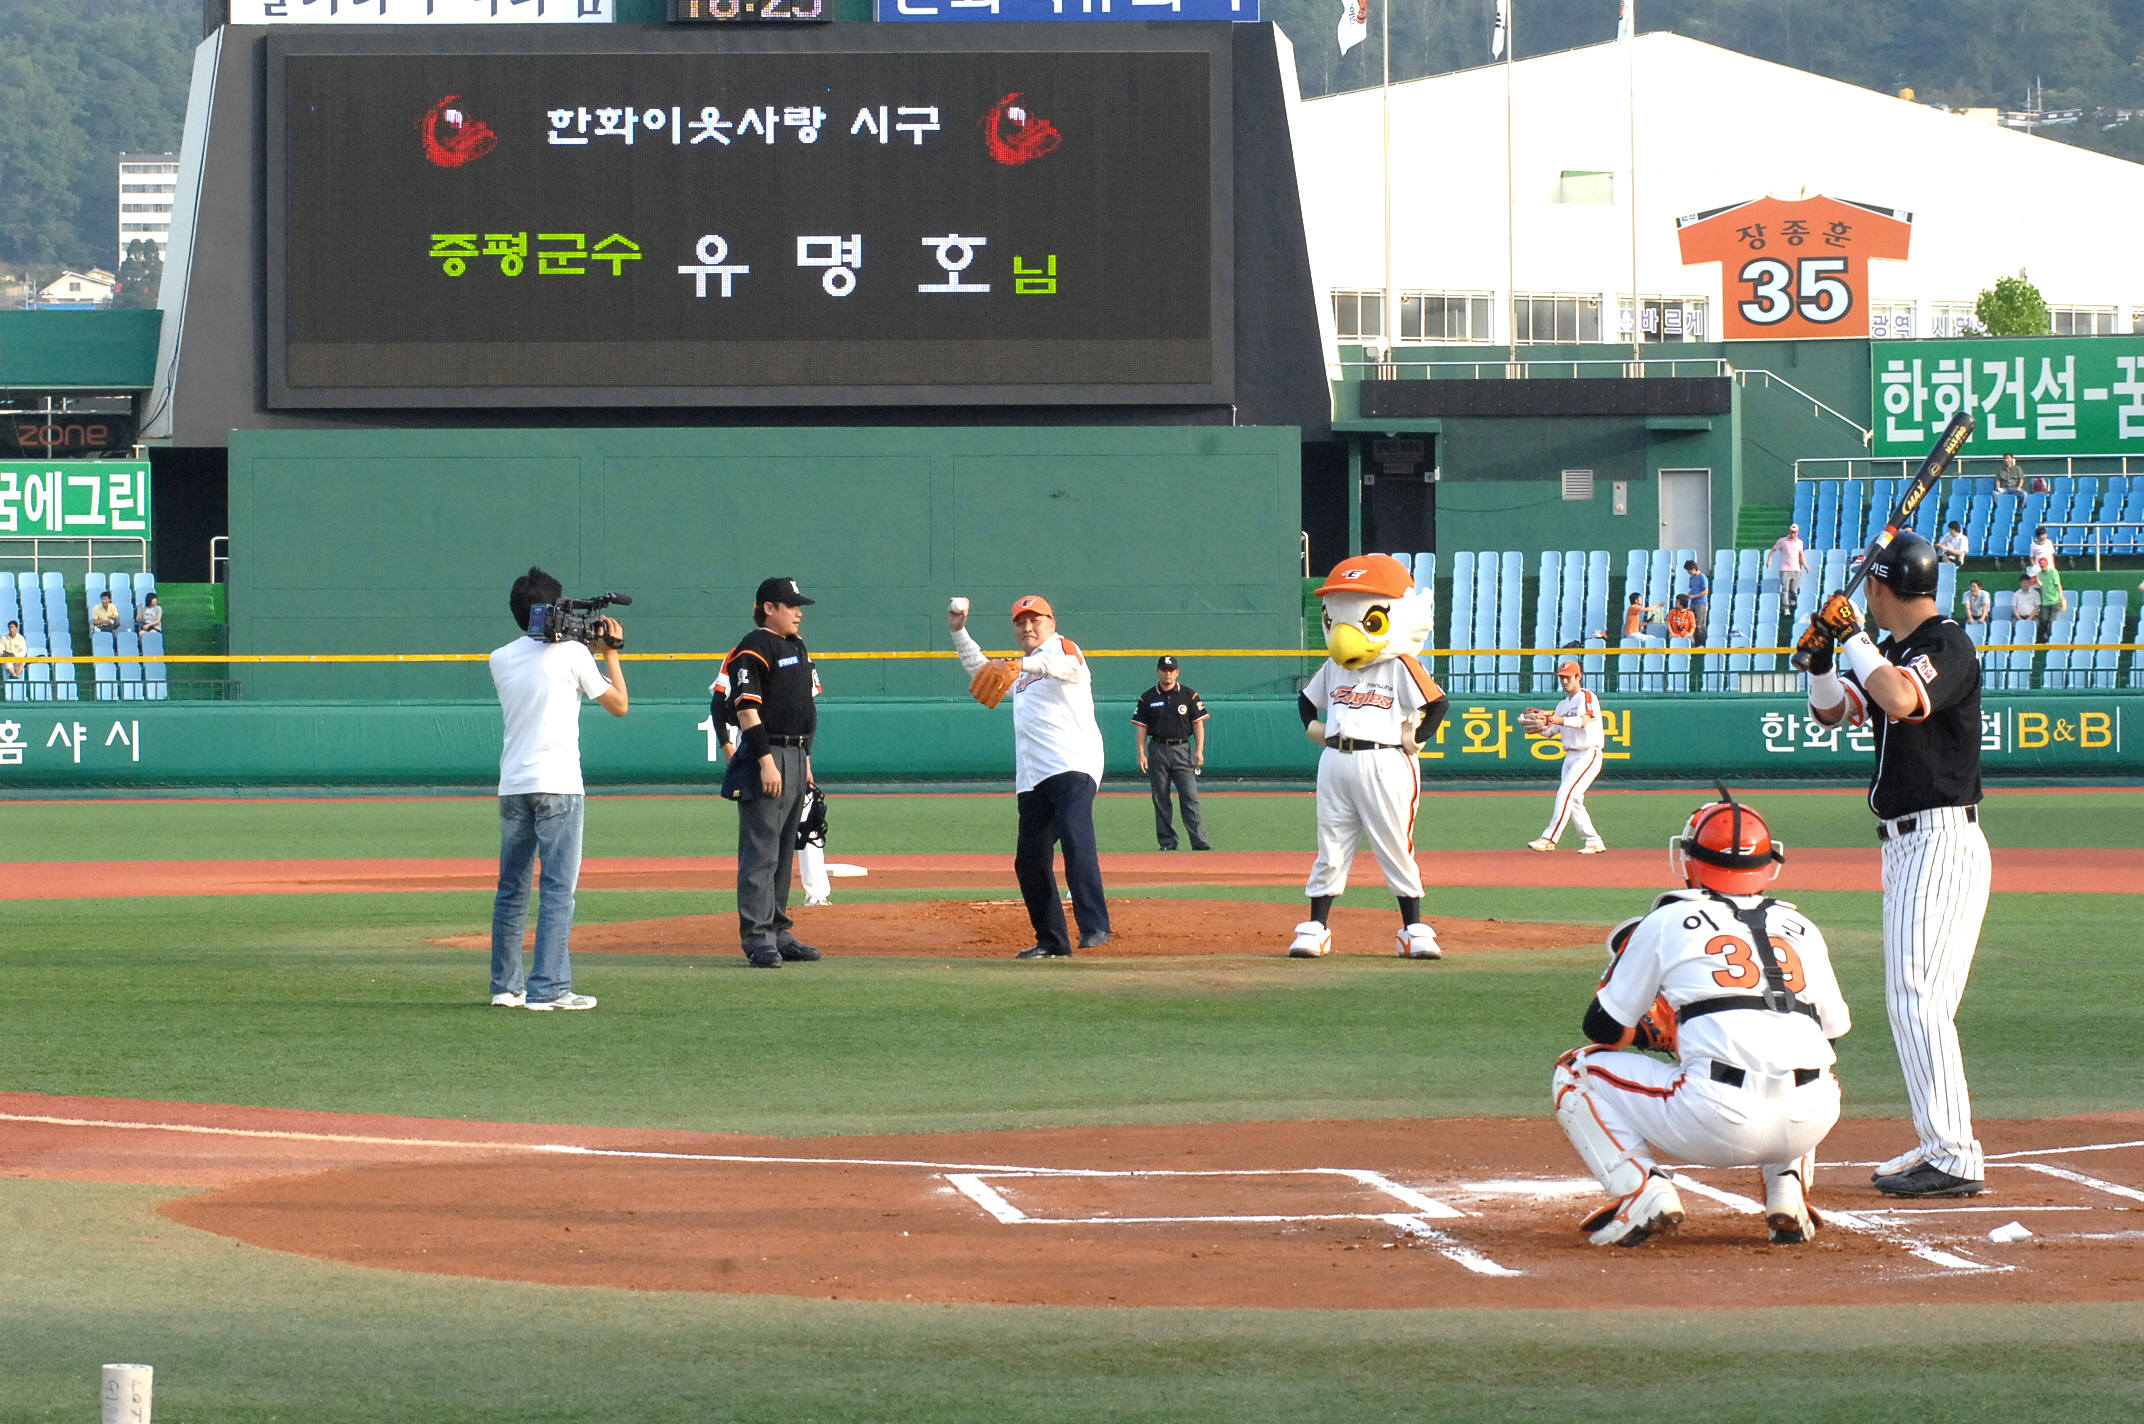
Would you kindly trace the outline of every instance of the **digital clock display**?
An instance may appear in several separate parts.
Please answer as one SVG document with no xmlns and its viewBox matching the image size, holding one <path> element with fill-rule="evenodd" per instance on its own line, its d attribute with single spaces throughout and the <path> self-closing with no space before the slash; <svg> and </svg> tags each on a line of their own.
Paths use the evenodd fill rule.
<svg viewBox="0 0 2144 1424">
<path fill-rule="evenodd" d="M 765 21 L 770 22 L 822 22 L 832 20 L 827 11 L 828 0 L 669 0 L 669 18 L 672 23 L 686 24 Z"/>
<path fill-rule="evenodd" d="M 1012 54 L 951 27 L 665 32 L 510 39 L 490 53 L 391 52 L 377 31 L 269 41 L 269 404 L 277 406 L 1211 402 L 1228 400 L 1228 27 L 1214 24 L 1092 40 L 1041 26 Z"/>
</svg>

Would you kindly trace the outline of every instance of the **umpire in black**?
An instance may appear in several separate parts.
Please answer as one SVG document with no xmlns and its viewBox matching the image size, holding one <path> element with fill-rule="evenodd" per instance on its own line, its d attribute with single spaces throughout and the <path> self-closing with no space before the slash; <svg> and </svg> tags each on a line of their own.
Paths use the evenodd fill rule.
<svg viewBox="0 0 2144 1424">
<path fill-rule="evenodd" d="M 1139 697 L 1132 716 L 1139 767 L 1149 778 L 1153 799 L 1158 843 L 1162 850 L 1176 850 L 1179 843 L 1172 819 L 1171 786 L 1180 798 L 1185 828 L 1194 850 L 1203 851 L 1213 848 L 1203 835 L 1201 811 L 1195 778 L 1196 768 L 1203 767 L 1207 712 L 1197 692 L 1181 684 L 1177 658 L 1165 654 L 1157 662 L 1157 683 Z"/>
<path fill-rule="evenodd" d="M 795 939 L 787 909 L 798 826 L 811 776 L 810 750 L 816 729 L 815 671 L 799 632 L 804 608 L 816 602 L 802 594 L 793 578 L 773 577 L 762 581 L 754 600 L 753 619 L 757 627 L 732 650 L 722 668 L 729 681 L 728 704 L 712 710 L 739 727 L 739 747 L 725 782 L 725 794 L 735 793 L 739 807 L 737 894 L 742 948 L 754 968 L 780 968 L 785 961 L 818 961 L 821 951 Z"/>
</svg>

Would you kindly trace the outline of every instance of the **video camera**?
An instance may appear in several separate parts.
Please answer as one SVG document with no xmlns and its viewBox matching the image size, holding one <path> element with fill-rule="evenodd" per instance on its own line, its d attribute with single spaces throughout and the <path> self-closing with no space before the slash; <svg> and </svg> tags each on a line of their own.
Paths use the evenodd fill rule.
<svg viewBox="0 0 2144 1424">
<path fill-rule="evenodd" d="M 534 605 L 529 610 L 528 636 L 542 642 L 551 643 L 578 641 L 590 646 L 624 647 L 623 638 L 612 640 L 602 632 L 600 625 L 604 620 L 596 614 L 611 605 L 629 606 L 634 602 L 631 596 L 616 592 L 608 592 L 589 599 L 563 599 L 547 604 Z"/>
</svg>

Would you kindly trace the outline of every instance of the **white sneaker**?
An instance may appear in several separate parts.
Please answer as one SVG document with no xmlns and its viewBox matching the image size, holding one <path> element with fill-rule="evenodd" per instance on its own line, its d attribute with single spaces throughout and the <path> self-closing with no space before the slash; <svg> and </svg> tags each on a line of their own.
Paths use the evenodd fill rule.
<svg viewBox="0 0 2144 1424">
<path fill-rule="evenodd" d="M 1289 957 L 1304 958 L 1323 957 L 1330 954 L 1332 947 L 1332 937 L 1328 926 L 1315 921 L 1306 921 L 1296 926 L 1294 939 L 1288 951 Z"/>
<path fill-rule="evenodd" d="M 1397 938 L 1397 953 L 1401 958 L 1435 960 L 1441 959 L 1441 950 L 1432 927 L 1425 922 L 1402 927 Z"/>
<path fill-rule="evenodd" d="M 1578 853 L 1583 854 L 1596 854 L 1605 852 L 1608 848 L 1602 840 L 1591 840 L 1582 845 Z"/>
<path fill-rule="evenodd" d="M 1556 843 L 1546 837 L 1539 837 L 1528 843 L 1527 848 L 1537 852 L 1553 852 L 1556 848 Z"/>
<path fill-rule="evenodd" d="M 597 1006 L 598 1000 L 593 997 L 569 992 L 551 1000 L 535 1001 L 527 1001 L 523 1007 L 533 1011 L 568 1010 L 583 1010 L 592 1009 Z"/>
<path fill-rule="evenodd" d="M 1641 1189 L 1617 1203 L 1604 1224 L 1591 1235 L 1592 1244 L 1636 1247 L 1653 1235 L 1678 1227 L 1686 1215 L 1669 1176 L 1655 1168 Z"/>
<path fill-rule="evenodd" d="M 1767 1182 L 1766 1219 L 1772 1244 L 1785 1245 L 1804 1244 L 1813 1238 L 1817 1224 L 1815 1213 L 1808 1207 L 1799 1173 L 1789 1170 L 1769 1178 Z"/>
<path fill-rule="evenodd" d="M 521 1008 L 525 1006 L 525 994 L 520 992 L 503 992 L 492 995 L 490 1002 L 491 1006 L 496 1007 Z"/>
</svg>

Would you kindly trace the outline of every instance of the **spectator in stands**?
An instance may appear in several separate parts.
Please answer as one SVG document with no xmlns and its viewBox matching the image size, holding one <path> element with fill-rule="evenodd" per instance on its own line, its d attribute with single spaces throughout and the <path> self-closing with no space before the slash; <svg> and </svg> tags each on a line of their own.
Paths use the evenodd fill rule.
<svg viewBox="0 0 2144 1424">
<path fill-rule="evenodd" d="M 2013 599 L 2013 618 L 2019 621 L 2037 620 L 2041 604 L 2041 597 L 2037 582 L 2030 573 L 2021 576 L 2018 590 Z"/>
<path fill-rule="evenodd" d="M 21 633 L 19 621 L 9 620 L 5 638 L 0 638 L 0 656 L 19 659 L 28 655 L 27 643 Z M 4 664 L 4 676 L 9 679 L 21 680 L 26 678 L 26 664 L 19 661 L 9 661 Z"/>
<path fill-rule="evenodd" d="M 2037 616 L 2041 641 L 2050 641 L 2052 624 L 2067 608 L 2066 596 L 2059 573 L 2054 566 L 2052 559 L 2042 561 L 2037 577 L 2040 604 Z"/>
<path fill-rule="evenodd" d="M 137 612 L 135 623 L 135 631 L 141 634 L 156 633 L 161 631 L 162 610 L 157 593 L 151 592 L 145 596 L 143 603 Z"/>
<path fill-rule="evenodd" d="M 118 631 L 121 619 L 119 610 L 113 601 L 110 592 L 106 591 L 101 594 L 99 604 L 91 610 L 90 619 L 93 632 L 113 634 Z"/>
<path fill-rule="evenodd" d="M 1986 636 L 1992 610 L 1992 597 L 1977 578 L 1970 582 L 1965 598 L 1965 613 L 1969 631 L 1977 624 L 1979 635 Z"/>
<path fill-rule="evenodd" d="M 1805 567 L 1805 547 L 1801 538 L 1798 524 L 1791 524 L 1788 533 L 1776 541 L 1766 559 L 1766 567 L 1776 567 L 1780 583 L 1783 609 L 1791 616 L 1798 602 L 1798 593 Z"/>
<path fill-rule="evenodd" d="M 1709 619 L 1709 599 L 1710 581 L 1693 559 L 1685 562 L 1684 569 L 1689 578 L 1686 606 L 1694 617 L 1693 643 L 1702 644 L 1706 642 Z"/>
<path fill-rule="evenodd" d="M 1625 639 L 1644 635 L 1646 625 L 1660 617 L 1663 611 L 1660 605 L 1645 605 L 1642 593 L 1634 592 L 1629 595 L 1623 632 Z"/>
<path fill-rule="evenodd" d="M 2056 554 L 2056 549 L 2045 526 L 2036 527 L 2029 552 L 2027 566 L 2027 570 L 2036 574 L 2041 568 L 2051 566 Z"/>
<path fill-rule="evenodd" d="M 1937 542 L 1940 558 L 1945 561 L 1962 566 L 1970 551 L 1970 542 L 1959 521 L 1950 521 L 1944 535 Z"/>
<path fill-rule="evenodd" d="M 1701 625 L 1691 607 L 1691 599 L 1689 594 L 1677 594 L 1673 605 L 1665 614 L 1666 631 L 1671 638 L 1682 639 L 1693 639 L 1699 634 Z"/>
<path fill-rule="evenodd" d="M 1998 497 L 2005 493 L 2015 493 L 2022 496 L 2025 490 L 2026 477 L 2018 465 L 2014 454 L 2006 453 L 2003 457 L 2003 464 L 1995 476 L 1995 493 Z"/>
</svg>

